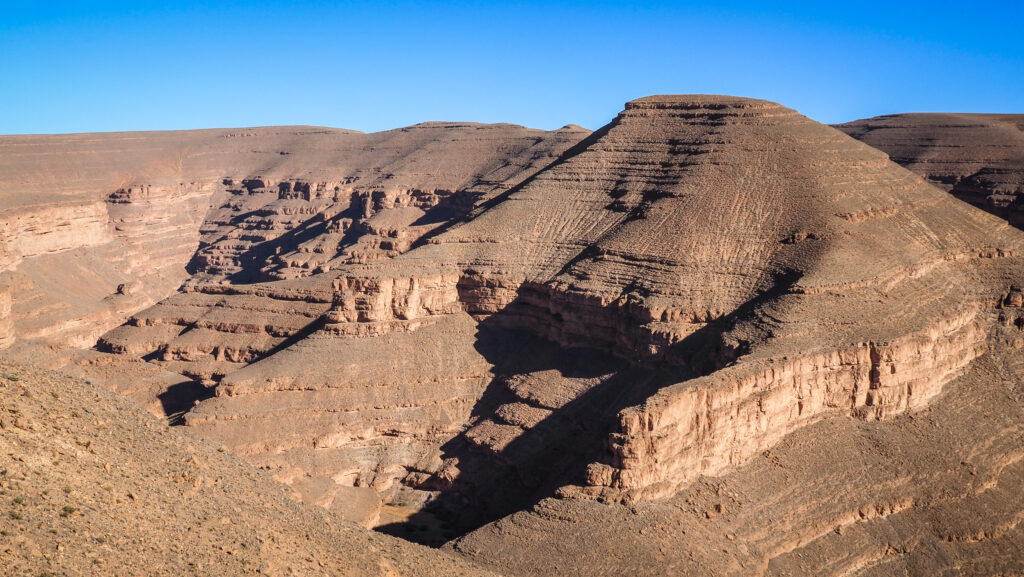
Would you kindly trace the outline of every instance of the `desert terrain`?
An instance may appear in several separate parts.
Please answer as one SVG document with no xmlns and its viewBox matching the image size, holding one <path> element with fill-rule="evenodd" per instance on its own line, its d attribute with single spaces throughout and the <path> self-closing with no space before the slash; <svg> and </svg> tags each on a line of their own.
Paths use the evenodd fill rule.
<svg viewBox="0 0 1024 577">
<path fill-rule="evenodd" d="M 371 134 L 311 126 L 0 137 L 0 565 L 14 575 L 792 575 L 1016 575 L 1024 567 L 1024 116 L 989 114 L 896 114 L 827 127 L 773 101 L 727 96 L 691 95 L 640 97 L 595 132 L 571 124 L 550 132 L 513 125 L 433 122 Z"/>
</svg>

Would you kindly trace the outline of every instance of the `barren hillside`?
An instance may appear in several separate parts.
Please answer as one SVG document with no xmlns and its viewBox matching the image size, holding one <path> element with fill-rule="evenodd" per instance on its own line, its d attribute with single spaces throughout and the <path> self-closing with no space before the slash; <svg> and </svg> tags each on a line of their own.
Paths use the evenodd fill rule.
<svg viewBox="0 0 1024 577">
<path fill-rule="evenodd" d="M 221 138 L 192 148 L 181 164 L 211 183 L 195 238 L 179 291 L 166 290 L 105 317 L 92 350 L 40 349 L 38 341 L 70 344 L 63 323 L 44 330 L 29 285 L 12 283 L 14 345 L 7 353 L 83 375 L 126 395 L 285 482 L 305 500 L 377 530 L 433 545 L 509 575 L 861 575 L 1014 574 L 1024 570 L 1021 491 L 1024 371 L 1024 232 L 932 185 L 933 173 L 857 140 L 773 102 L 724 96 L 654 96 L 634 101 L 594 134 L 571 127 L 548 133 L 508 126 L 432 124 L 370 135 L 308 129 L 253 129 L 273 142 L 224 153 L 230 131 L 174 135 L 174 139 Z M 15 249 L 9 275 L 15 281 L 47 258 L 77 260 L 66 246 L 42 255 Z M 150 188 L 124 184 L 105 203 L 149 195 Z M 985 133 L 961 157 L 996 147 Z M 979 153 L 978 167 L 991 166 L 993 155 Z M 908 135 L 901 146 L 924 150 Z"/>
<path fill-rule="evenodd" d="M 0 362 L 0 504 L 4 521 L 0 526 L 0 566 L 4 575 L 282 575 L 490 575 L 446 554 L 381 535 L 339 520 L 322 509 L 298 503 L 285 488 L 235 456 L 157 421 L 130 401 L 84 381 L 22 365 Z"/>
<path fill-rule="evenodd" d="M 861 120 L 835 126 L 840 130 L 889 154 L 893 161 L 925 177 L 931 182 L 967 202 L 1006 219 L 1019 228 L 1024 228 L 1024 115 L 1014 114 L 897 114 Z"/>
</svg>

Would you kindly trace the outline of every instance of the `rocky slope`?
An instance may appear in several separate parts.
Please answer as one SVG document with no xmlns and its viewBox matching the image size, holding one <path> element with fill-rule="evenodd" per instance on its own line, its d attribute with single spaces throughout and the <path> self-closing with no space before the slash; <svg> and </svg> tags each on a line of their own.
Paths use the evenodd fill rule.
<svg viewBox="0 0 1024 577">
<path fill-rule="evenodd" d="M 701 477 L 727 475 L 805 428 L 837 419 L 882 423 L 929 406 L 989 348 L 998 305 L 1021 276 L 1022 237 L 1002 222 L 959 203 L 867 146 L 771 102 L 719 97 L 656 97 L 630 102 L 617 119 L 520 184 L 479 204 L 470 215 L 420 246 L 388 260 L 344 265 L 310 277 L 178 295 L 104 338 L 105 343 L 147 342 L 145 351 L 174 370 L 217 383 L 214 396 L 184 416 L 185 423 L 307 490 L 308 500 L 329 502 L 334 491 L 349 487 L 374 489 L 386 501 L 421 508 L 411 521 L 390 523 L 391 532 L 444 520 L 439 535 L 410 535 L 428 541 L 450 537 L 551 496 L 633 503 L 673 498 Z M 304 326 L 264 328 L 283 337 L 234 349 L 205 330 L 230 326 L 231 334 L 258 334 L 239 321 L 247 311 L 272 311 L 269 301 L 305 303 Z M 182 318 L 191 330 L 167 338 L 160 330 Z"/>
<path fill-rule="evenodd" d="M 1024 478 L 1020 372 L 1013 373 L 1014 385 L 1006 385 L 1005 358 L 984 356 L 964 375 L 950 382 L 943 393 L 923 409 L 878 422 L 844 418 L 824 419 L 786 436 L 782 441 L 722 475 L 700 478 L 669 498 L 638 502 L 628 507 L 571 499 L 546 499 L 533 508 L 489 524 L 450 545 L 451 549 L 509 574 L 524 575 L 649 575 L 1013 575 L 1024 570 L 1022 518 L 1019 496 Z"/>
<path fill-rule="evenodd" d="M 337 519 L 320 508 L 299 504 L 285 488 L 231 454 L 167 427 L 119 396 L 59 374 L 4 362 L 0 364 L 0 472 L 0 562 L 6 575 L 340 575 L 490 575 L 454 557 L 372 532 Z"/>
<path fill-rule="evenodd" d="M 194 283 L 294 277 L 329 268 L 332 262 L 362 261 L 396 255 L 441 224 L 466 212 L 476 201 L 511 186 L 538 170 L 587 133 L 574 126 L 550 133 L 509 125 L 431 123 L 368 135 L 350 131 L 310 127 L 287 127 L 171 132 L 1 137 L 0 151 L 0 274 L 12 303 L 12 321 L 17 337 L 56 345 L 91 346 L 99 335 L 124 322 L 130 315 L 175 292 L 186 279 Z"/>
<path fill-rule="evenodd" d="M 923 176 L 936 185 L 949 191 L 958 198 L 1006 219 L 1019 228 L 1024 228 L 1024 114 L 898 114 L 860 120 L 835 127 L 889 154 L 892 160 Z"/>
<path fill-rule="evenodd" d="M 437 545 L 509 574 L 785 574 L 796 575 L 1006 573 L 1020 572 L 1018 492 L 1024 335 L 1024 232 L 949 195 L 870 146 L 773 102 L 718 96 L 657 96 L 632 101 L 611 123 L 592 134 L 569 128 L 547 134 L 502 126 L 426 125 L 374 135 L 296 135 L 273 168 L 222 171 L 183 288 L 101 336 L 96 350 L 53 360 L 135 398 L 290 484 L 305 500 L 386 532 Z"/>
</svg>

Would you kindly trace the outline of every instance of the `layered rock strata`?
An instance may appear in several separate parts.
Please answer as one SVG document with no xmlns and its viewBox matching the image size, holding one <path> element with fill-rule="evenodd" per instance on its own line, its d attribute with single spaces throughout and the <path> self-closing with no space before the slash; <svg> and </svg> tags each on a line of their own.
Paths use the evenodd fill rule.
<svg viewBox="0 0 1024 577">
<path fill-rule="evenodd" d="M 290 278 L 328 269 L 333 263 L 366 261 L 398 255 L 434 229 L 465 214 L 476 202 L 516 184 L 551 161 L 587 133 L 576 126 L 547 133 L 510 125 L 431 123 L 371 135 L 309 126 L 172 132 L 0 137 L 0 270 L 11 270 L 12 315 L 18 337 L 57 346 L 90 346 L 98 336 L 140 310 L 173 293 L 180 285 Z"/>
<path fill-rule="evenodd" d="M 961 204 L 873 149 L 771 102 L 720 97 L 654 97 L 631 102 L 616 119 L 534 176 L 478 202 L 467 217 L 394 258 L 319 268 L 319 274 L 225 291 L 203 303 L 210 285 L 162 304 L 191 329 L 168 336 L 141 315 L 103 341 L 135 342 L 176 370 L 216 384 L 216 398 L 201 403 L 184 421 L 288 481 L 318 488 L 321 501 L 337 487 L 372 487 L 391 500 L 441 503 L 467 499 L 494 516 L 508 509 L 481 501 L 499 483 L 510 502 L 524 503 L 546 494 L 629 502 L 670 498 L 703 475 L 725 475 L 799 430 L 830 419 L 887 420 L 924 407 L 988 348 L 993 311 L 1020 270 L 1021 237 L 1002 222 Z M 246 348 L 227 338 L 224 353 L 194 348 L 232 323 L 197 321 L 226 307 L 249 316 L 247 300 L 288 291 L 321 302 L 303 317 L 301 332 L 259 341 L 243 330 Z M 531 360 L 512 345 L 517 330 L 541 339 Z M 581 367 L 603 353 L 618 359 L 593 372 Z M 556 451 L 567 465 L 552 469 L 539 466 Z M 372 361 L 382 349 L 402 362 Z M 199 305 L 191 314 L 178 306 L 187 299 Z"/>
<path fill-rule="evenodd" d="M 1024 115 L 1014 114 L 898 114 L 860 120 L 835 126 L 840 130 L 887 153 L 893 160 L 961 199 L 1007 220 L 1019 228 L 1024 228 Z"/>
<path fill-rule="evenodd" d="M 1019 458 L 1022 298 L 1024 234 L 893 163 L 885 153 L 775 103 L 734 97 L 660 96 L 632 101 L 610 124 L 588 136 L 572 127 L 540 137 L 504 127 L 424 125 L 377 135 L 306 134 L 280 145 L 273 165 L 218 176 L 185 287 L 100 338 L 99 349 L 190 377 L 201 389 L 179 420 L 292 485 L 306 500 L 422 542 L 442 543 L 491 567 L 526 574 L 608 572 L 663 574 L 668 566 L 692 573 L 828 574 L 968 566 L 1013 573 L 1019 505 L 999 505 L 1002 493 L 1020 485 Z M 568 539 L 569 551 L 552 538 L 571 522 L 594 541 Z M 302 163 L 338 159 L 332 146 L 351 147 L 332 170 L 301 169 Z M 1007 400 L 998 410 L 970 411 L 988 397 Z M 443 149 L 456 158 L 438 169 L 433 156 Z M 920 421 L 956 434 L 920 434 Z M 835 557 L 836 547 L 850 547 L 850 557 Z M 965 512 L 984 507 L 976 523 Z"/>
<path fill-rule="evenodd" d="M 952 381 L 930 403 L 914 411 L 880 421 L 840 418 L 823 419 L 792 432 L 777 444 L 719 475 L 701 477 L 671 497 L 618 506 L 577 499 L 546 499 L 534 507 L 489 524 L 450 544 L 450 549 L 506 573 L 526 576 L 550 574 L 554 566 L 560 574 L 579 576 L 619 573 L 654 577 L 668 572 L 679 575 L 856 575 L 1013 574 L 1024 569 L 1019 552 L 1024 540 L 1018 494 L 1024 482 L 1022 422 L 1019 380 L 1007 387 L 1003 379 L 1019 379 L 1020 373 L 1006 370 L 1010 356 L 984 354 L 969 365 L 965 373 Z"/>
</svg>

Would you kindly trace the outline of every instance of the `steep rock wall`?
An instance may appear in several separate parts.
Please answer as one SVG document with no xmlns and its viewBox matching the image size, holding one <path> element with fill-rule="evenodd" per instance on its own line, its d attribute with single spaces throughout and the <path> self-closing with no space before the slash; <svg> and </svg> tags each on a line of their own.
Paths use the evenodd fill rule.
<svg viewBox="0 0 1024 577">
<path fill-rule="evenodd" d="M 591 465 L 587 479 L 592 486 L 619 489 L 626 500 L 666 498 L 702 475 L 715 476 L 742 464 L 779 441 L 794 430 L 830 416 L 843 415 L 859 419 L 882 420 L 924 406 L 987 348 L 985 322 L 972 310 L 940 320 L 928 329 L 885 343 L 861 343 L 851 347 L 792 358 L 747 362 L 663 391 L 642 406 L 623 412 L 618 431 L 611 439 L 612 465 Z"/>
<path fill-rule="evenodd" d="M 22 259 L 44 254 L 66 251 L 75 248 L 96 246 L 112 242 L 113 236 L 106 204 L 98 200 L 93 202 L 78 202 L 45 204 L 21 208 L 6 214 L 0 225 L 0 267 L 8 271 L 16 268 Z"/>
<path fill-rule="evenodd" d="M 198 246 L 198 228 L 217 189 L 210 184 L 178 183 L 173 185 L 134 185 L 114 191 L 102 202 L 62 209 L 39 206 L 28 216 L 5 221 L 8 226 L 21 227 L 22 233 L 10 240 L 11 254 L 19 257 L 11 262 L 13 323 L 20 338 L 38 340 L 50 344 L 90 347 L 101 334 L 123 322 L 127 316 L 152 304 L 175 291 L 188 276 L 185 265 Z"/>
</svg>

